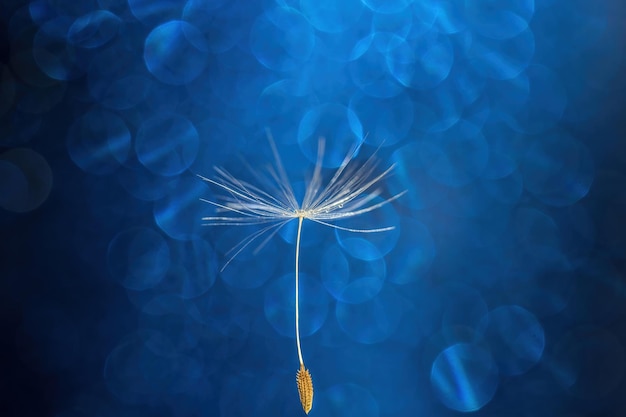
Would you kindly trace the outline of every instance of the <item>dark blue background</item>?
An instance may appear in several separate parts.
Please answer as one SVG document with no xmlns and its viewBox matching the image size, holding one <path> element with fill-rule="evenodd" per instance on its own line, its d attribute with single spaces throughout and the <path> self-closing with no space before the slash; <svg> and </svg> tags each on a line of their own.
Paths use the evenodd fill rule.
<svg viewBox="0 0 626 417">
<path fill-rule="evenodd" d="M 156 0 L 2 1 L 0 84 L 0 416 L 223 416 L 296 415 L 301 412 L 294 381 L 297 364 L 293 326 L 293 261 L 295 227 L 286 227 L 258 253 L 244 251 L 221 273 L 229 249 L 256 229 L 240 227 L 202 227 L 201 218 L 215 212 L 199 198 L 215 199 L 217 194 L 194 174 L 213 176 L 216 165 L 254 182 L 246 164 L 262 171 L 272 160 L 264 129 L 270 128 L 294 188 L 300 191 L 314 164 L 318 137 L 326 136 L 325 177 L 329 177 L 351 147 L 360 145 L 357 162 L 376 152 L 381 170 L 395 163 L 394 174 L 381 185 L 384 197 L 408 190 L 394 205 L 342 224 L 348 227 L 396 227 L 394 231 L 376 235 L 352 234 L 309 223 L 303 229 L 301 320 L 305 361 L 312 373 L 316 391 L 312 416 L 450 416 L 468 412 L 478 416 L 618 416 L 626 414 L 626 220 L 626 67 L 625 4 L 619 1 L 511 0 L 422 1 L 330 0 L 199 1 Z"/>
</svg>

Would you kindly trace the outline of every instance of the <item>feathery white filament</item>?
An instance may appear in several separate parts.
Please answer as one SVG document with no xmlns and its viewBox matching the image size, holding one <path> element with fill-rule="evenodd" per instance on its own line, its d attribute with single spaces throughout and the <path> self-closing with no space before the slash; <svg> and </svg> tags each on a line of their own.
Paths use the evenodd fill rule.
<svg viewBox="0 0 626 417">
<path fill-rule="evenodd" d="M 208 226 L 266 225 L 261 229 L 251 234 L 228 252 L 232 254 L 222 269 L 226 267 L 239 253 L 263 235 L 270 233 L 255 250 L 256 252 L 289 221 L 296 219 L 307 219 L 323 225 L 341 230 L 362 233 L 381 232 L 391 230 L 394 226 L 365 229 L 347 228 L 334 224 L 334 222 L 365 214 L 381 207 L 402 196 L 405 191 L 379 202 L 372 203 L 382 192 L 376 186 L 393 171 L 394 164 L 378 175 L 373 175 L 377 166 L 373 155 L 358 167 L 352 164 L 357 148 L 348 153 L 327 184 L 322 188 L 322 165 L 325 143 L 323 139 L 319 140 L 317 159 L 313 173 L 307 185 L 302 203 L 298 203 L 284 168 L 272 137 L 268 134 L 268 138 L 274 159 L 274 167 L 268 168 L 266 175 L 248 166 L 254 177 L 266 182 L 269 187 L 265 189 L 236 178 L 225 170 L 217 167 L 215 179 L 198 176 L 224 192 L 219 201 L 201 200 L 216 207 L 216 215 L 202 218 Z"/>
</svg>

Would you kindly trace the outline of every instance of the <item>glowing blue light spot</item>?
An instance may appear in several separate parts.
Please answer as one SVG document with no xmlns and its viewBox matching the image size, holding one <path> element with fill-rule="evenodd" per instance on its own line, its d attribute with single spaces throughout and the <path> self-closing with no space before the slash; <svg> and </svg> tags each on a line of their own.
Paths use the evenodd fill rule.
<svg viewBox="0 0 626 417">
<path fill-rule="evenodd" d="M 465 107 L 464 112 L 464 120 L 468 122 L 471 130 L 472 128 L 477 132 L 481 130 L 491 117 L 493 111 L 488 99 L 482 95 L 479 99 Z M 465 100 L 466 97 L 461 97 L 461 100 Z"/>
<path fill-rule="evenodd" d="M 144 50 L 144 59 L 147 69 L 159 80 L 167 84 L 176 85 L 183 85 L 193 80 L 205 69 L 207 62 L 208 45 L 205 37 L 196 27 L 186 22 L 174 20 L 161 25 L 152 30 L 146 39 Z"/>
<path fill-rule="evenodd" d="M 436 181 L 430 176 L 421 163 L 415 163 L 420 160 L 421 146 L 418 142 L 412 142 L 394 152 L 392 159 L 395 164 L 394 174 L 388 181 L 391 192 L 398 193 L 407 190 L 407 193 L 400 199 L 395 203 L 416 210 L 420 210 L 437 205 L 449 192 L 449 188 Z"/>
<path fill-rule="evenodd" d="M 335 312 L 336 317 L 340 327 L 348 336 L 359 343 L 368 344 L 379 343 L 389 338 L 397 329 L 406 307 L 405 301 L 391 288 L 383 287 L 380 293 L 372 299 L 362 303 L 354 304 L 337 301 Z"/>
<path fill-rule="evenodd" d="M 343 291 L 349 283 L 350 279 L 350 267 L 348 259 L 339 246 L 334 244 L 326 249 L 321 259 L 320 274 L 322 278 L 323 284 L 327 291 L 336 299 L 340 298 Z"/>
<path fill-rule="evenodd" d="M 443 132 L 450 128 L 459 121 L 462 114 L 463 106 L 460 95 L 453 90 L 445 81 L 437 88 L 430 90 L 420 92 L 419 97 L 413 98 L 414 110 L 414 128 L 421 132 L 428 133 L 432 133 Z M 466 125 L 464 129 L 468 129 L 467 124 Z"/>
<path fill-rule="evenodd" d="M 300 6 L 303 13 L 315 28 L 323 32 L 335 33 L 345 31 L 356 23 L 360 18 L 364 8 L 363 3 L 359 0 L 346 0 L 339 2 L 332 0 L 300 0 Z"/>
<path fill-rule="evenodd" d="M 390 1 L 382 0 L 361 0 L 370 9 L 378 14 L 385 14 L 396 13 L 404 11 L 414 0 L 388 0 Z"/>
<path fill-rule="evenodd" d="M 370 212 L 343 220 L 340 225 L 347 228 L 357 230 L 365 230 L 370 229 L 375 225 L 375 227 L 390 227 L 394 229 L 381 232 L 368 232 L 362 233 L 336 229 L 335 232 L 338 242 L 350 255 L 358 259 L 370 260 L 379 258 L 391 252 L 395 246 L 401 231 L 397 212 L 392 204 L 387 204 Z M 384 202 L 381 197 L 376 197 L 370 203 L 377 204 Z M 359 239 L 357 240 L 348 240 L 349 239 Z M 371 245 L 372 249 L 368 249 Z"/>
<path fill-rule="evenodd" d="M 137 55 L 125 50 L 125 46 L 118 39 L 114 40 L 112 45 L 99 52 L 90 63 L 88 70 L 88 82 L 89 92 L 93 98 L 106 107 L 120 110 L 134 107 L 145 99 L 152 83 L 145 72 Z"/>
<path fill-rule="evenodd" d="M 176 177 L 164 179 L 162 176 L 154 174 L 148 170 L 137 161 L 131 159 L 120 169 L 116 170 L 116 178 L 123 188 L 133 197 L 145 201 L 155 201 L 167 195 L 177 183 Z"/>
<path fill-rule="evenodd" d="M 586 196 L 590 189 L 594 176 L 594 165 L 590 150 L 581 142 L 567 134 L 562 132 L 556 132 L 550 135 L 542 137 L 535 142 L 525 156 L 521 168 L 523 175 L 525 188 L 544 203 L 552 206 L 561 207 L 573 204 Z"/>
<path fill-rule="evenodd" d="M 209 118 L 195 124 L 200 138 L 212 137 L 219 146 L 209 146 L 203 143 L 194 162 L 189 168 L 191 172 L 199 173 L 206 176 L 208 174 L 207 170 L 214 166 L 221 164 L 229 157 L 243 147 L 244 139 L 244 135 L 240 127 L 226 120 L 220 119 Z"/>
<path fill-rule="evenodd" d="M 349 151 L 356 149 L 363 141 L 362 127 L 358 118 L 353 111 L 339 104 L 333 103 L 327 103 L 313 108 L 306 113 L 300 121 L 298 129 L 298 142 L 302 151 L 311 162 L 315 164 L 317 157 L 318 143 L 320 138 L 325 138 L 325 151 L 322 166 L 327 167 L 338 167 L 344 160 Z"/>
<path fill-rule="evenodd" d="M 517 35 L 528 27 L 528 23 L 532 17 L 534 12 L 534 0 L 465 0 L 465 8 L 467 19 L 472 29 L 484 36 L 495 39 L 506 39 Z"/>
<path fill-rule="evenodd" d="M 114 14 L 105 10 L 97 10 L 82 16 L 75 20 L 70 28 L 67 36 L 69 42 L 79 47 L 86 48 L 94 48 L 102 46 L 111 40 L 117 33 L 121 24 L 121 20 Z"/>
<path fill-rule="evenodd" d="M 186 100 L 185 90 L 193 86 L 193 82 L 186 84 L 185 89 L 172 86 L 168 86 L 155 80 L 150 79 L 151 85 L 143 101 L 150 116 L 155 115 L 164 115 L 168 117 L 171 115 L 179 115 L 181 106 L 183 106 L 183 100 Z M 138 125 L 146 119 L 146 116 L 137 121 Z M 195 114 L 189 114 L 189 116 L 198 116 Z"/>
<path fill-rule="evenodd" d="M 362 122 L 364 132 L 369 132 L 364 141 L 375 146 L 391 146 L 406 138 L 413 124 L 414 116 L 414 109 L 413 102 L 407 94 L 402 93 L 393 98 L 385 99 L 380 99 L 367 96 L 362 93 L 357 93 L 351 98 L 349 107 L 359 118 Z"/>
<path fill-rule="evenodd" d="M 507 151 L 506 153 L 495 149 L 490 149 L 489 158 L 487 166 L 481 176 L 487 179 L 501 179 L 511 174 L 517 167 L 517 161 Z"/>
<path fill-rule="evenodd" d="M 73 17 L 82 15 L 92 10 L 97 2 L 94 0 L 81 2 L 77 2 L 72 0 L 45 0 L 49 2 L 55 12 L 60 15 L 73 16 Z"/>
<path fill-rule="evenodd" d="M 248 28 L 248 24 L 242 24 L 242 19 L 248 11 L 247 4 L 243 2 L 234 0 L 213 0 L 209 1 L 203 0 L 188 0 L 183 11 L 183 20 L 192 24 L 204 34 L 211 52 L 218 54 L 228 51 L 240 42 L 244 37 Z"/>
<path fill-rule="evenodd" d="M 100 175 L 114 172 L 129 156 L 131 141 L 130 133 L 124 121 L 115 114 L 100 110 L 92 110 L 74 121 L 67 134 L 67 147 L 71 158 L 80 168 L 87 172 Z"/>
<path fill-rule="evenodd" d="M 205 12 L 206 13 L 214 13 L 224 7 L 226 3 L 229 3 L 228 0 L 209 0 L 211 1 L 203 0 L 186 0 L 185 10 L 184 8 L 186 14 Z"/>
<path fill-rule="evenodd" d="M 442 202 L 442 212 L 454 217 L 465 218 L 475 218 L 483 216 L 489 209 L 493 202 L 487 193 L 481 185 L 479 181 L 471 181 L 472 182 L 456 187 L 449 192 L 447 196 Z"/>
<path fill-rule="evenodd" d="M 361 25 L 357 25 L 347 30 L 340 36 L 332 33 L 316 32 L 316 57 L 319 52 L 320 58 L 323 58 L 330 63 L 345 63 L 351 60 L 351 54 L 355 44 L 355 38 L 361 38 L 363 35 Z M 321 70 L 325 72 L 323 67 L 316 66 L 316 70 Z M 334 77 L 341 75 L 341 73 L 336 73 Z"/>
<path fill-rule="evenodd" d="M 128 0 L 128 4 L 133 15 L 140 21 L 148 25 L 152 25 L 163 22 L 163 21 L 175 18 L 181 14 L 181 6 L 185 3 L 175 0 L 161 0 L 157 1 L 145 0 Z"/>
<path fill-rule="evenodd" d="M 192 123 L 182 116 L 166 114 L 153 117 L 143 122 L 139 128 L 135 140 L 135 148 L 138 158 L 143 165 L 154 173 L 166 176 L 178 175 L 187 169 L 194 161 L 198 152 L 199 140 L 197 131 Z"/>
<path fill-rule="evenodd" d="M 152 83 L 152 81 L 145 77 L 136 75 L 132 75 L 117 79 L 112 79 L 109 83 L 103 81 L 106 85 L 105 90 L 99 98 L 102 105 L 113 109 L 122 110 L 130 109 L 145 100 Z"/>
<path fill-rule="evenodd" d="M 84 71 L 79 57 L 73 46 L 67 44 L 67 35 L 72 23 L 71 19 L 64 17 L 60 17 L 45 23 L 36 34 L 33 40 L 33 47 L 32 54 L 39 68 L 47 75 L 53 79 L 65 81 L 75 79 L 83 75 Z"/>
<path fill-rule="evenodd" d="M 373 16 L 372 23 L 372 32 L 386 32 L 393 33 L 398 36 L 405 39 L 408 37 L 411 32 L 413 24 L 413 13 L 408 12 L 405 10 L 401 10 L 397 12 L 385 14 L 381 13 L 377 13 Z M 420 22 L 416 22 L 416 24 L 420 24 Z"/>
<path fill-rule="evenodd" d="M 295 338 L 295 279 L 294 274 L 286 274 L 276 279 L 265 291 L 264 313 L 267 320 L 278 333 L 286 337 Z M 310 276 L 300 273 L 300 280 L 300 333 L 301 337 L 307 337 L 317 332 L 324 323 L 327 317 L 329 300 L 326 292 L 320 284 Z M 304 321 L 301 317 L 308 317 Z"/>
<path fill-rule="evenodd" d="M 309 83 L 303 83 L 296 79 L 283 79 L 268 86 L 262 91 L 258 98 L 255 112 L 259 122 L 272 127 L 271 130 L 275 138 L 280 138 L 283 142 L 285 139 L 293 141 L 297 138 L 297 127 L 292 124 L 281 123 L 281 121 L 288 120 L 300 120 L 308 108 L 319 104 L 310 87 Z"/>
<path fill-rule="evenodd" d="M 525 373 L 541 359 L 545 344 L 544 330 L 535 316 L 524 308 L 514 305 L 499 307 L 491 311 L 481 322 L 481 330 L 486 341 L 489 345 L 493 356 L 501 374 L 508 375 L 519 375 Z"/>
<path fill-rule="evenodd" d="M 133 228 L 117 234 L 115 238 L 110 242 L 107 255 L 107 261 L 110 275 L 126 288 L 139 291 L 151 288 L 158 284 L 164 277 L 170 265 L 170 249 L 164 238 L 154 230 L 146 228 Z"/>
<path fill-rule="evenodd" d="M 554 4 L 557 0 L 535 0 L 535 5 L 537 9 L 548 8 Z"/>
<path fill-rule="evenodd" d="M 252 105 L 258 98 L 263 89 L 270 83 L 276 81 L 276 77 L 262 67 L 260 63 L 250 54 L 243 51 L 238 47 L 221 54 L 217 66 L 208 73 L 212 94 L 222 102 L 215 102 L 215 106 L 225 106 L 237 110 L 239 116 L 234 119 L 241 120 L 245 117 L 255 118 Z M 245 113 L 240 114 L 244 109 L 251 112 L 247 114 Z"/>
<path fill-rule="evenodd" d="M 171 264 L 168 272 L 166 276 L 164 285 L 168 288 L 169 292 L 177 294 L 184 298 L 192 298 L 203 294 L 209 290 L 213 285 L 216 279 L 218 268 L 218 263 L 216 254 L 214 248 L 206 241 L 202 239 L 194 239 L 189 241 L 171 241 L 170 245 L 170 252 Z"/>
<path fill-rule="evenodd" d="M 428 2 L 414 1 L 411 6 L 412 12 L 413 22 L 410 33 L 406 37 L 407 39 L 416 40 L 424 34 L 432 30 L 437 21 L 440 11 L 437 3 Z"/>
<path fill-rule="evenodd" d="M 104 379 L 108 390 L 123 402 L 131 404 L 140 404 L 152 401 L 155 395 L 164 397 L 173 393 L 183 393 L 189 390 L 201 376 L 202 364 L 199 359 L 178 352 L 165 334 L 160 331 L 147 329 L 138 331 L 123 339 L 109 354 L 106 360 L 103 373 Z"/>
<path fill-rule="evenodd" d="M 376 258 L 366 261 L 353 257 L 347 257 L 334 245 L 326 251 L 322 260 L 321 273 L 323 284 L 330 294 L 337 300 L 348 303 L 362 303 L 375 297 L 382 289 L 386 276 L 386 264 L 375 247 L 365 240 L 355 238 L 346 240 L 345 244 L 350 246 L 352 250 L 358 251 L 363 256 L 368 255 Z M 339 269 L 334 270 L 335 266 Z"/>
<path fill-rule="evenodd" d="M 365 93 L 371 96 L 381 98 L 389 98 L 398 95 L 402 90 L 402 86 L 398 82 L 386 64 L 385 59 L 390 48 L 397 48 L 398 43 L 404 42 L 404 40 L 390 33 L 375 33 L 367 36 L 356 43 L 351 53 L 349 67 L 353 82 Z"/>
<path fill-rule="evenodd" d="M 407 87 L 423 90 L 435 87 L 448 77 L 454 61 L 454 53 L 449 38 L 433 31 L 411 42 L 396 38 L 389 44 L 386 56 L 386 62 L 389 70 L 398 82 Z"/>
<path fill-rule="evenodd" d="M 449 186 L 458 187 L 469 183 L 481 174 L 487 164 L 489 151 L 489 147 L 482 133 L 466 132 L 465 123 L 459 123 L 444 133 L 430 136 L 421 142 L 419 157 L 429 175 L 439 182 Z"/>
<path fill-rule="evenodd" d="M 446 34 L 454 34 L 463 31 L 466 27 L 466 20 L 464 8 L 461 6 L 460 2 L 454 2 L 445 0 L 436 2 L 436 29 L 440 32 Z"/>
<path fill-rule="evenodd" d="M 172 342 L 172 352 L 181 351 L 193 352 L 197 356 L 198 349 L 191 351 L 199 346 L 200 335 L 194 322 L 187 312 L 187 300 L 171 293 L 161 294 L 154 296 L 146 292 L 144 293 L 128 292 L 129 297 L 140 295 L 144 297 L 145 301 L 139 306 L 140 312 L 138 327 L 141 329 L 150 329 L 166 331 Z M 190 380 L 183 382 L 189 384 L 201 373 L 201 369 L 197 369 L 190 376 Z M 164 290 L 169 289 L 160 284 L 159 290 Z M 185 361 L 192 358 L 188 357 L 182 361 Z"/>
<path fill-rule="evenodd" d="M 342 91 L 346 88 L 351 88 L 352 84 L 347 62 L 349 58 L 342 55 L 342 58 L 335 59 L 325 56 L 321 56 L 316 60 L 312 60 L 302 66 L 302 73 L 307 75 L 306 81 L 300 83 L 299 90 L 303 87 L 311 88 L 314 93 L 306 96 L 312 103 L 300 110 L 305 110 L 312 105 L 320 103 L 320 97 L 334 97 L 337 91 Z M 323 49 L 318 43 L 317 50 Z M 345 55 L 349 55 L 349 51 L 345 51 Z M 325 51 L 331 53 L 333 53 L 337 51 Z"/>
<path fill-rule="evenodd" d="M 454 86 L 454 88 L 462 98 L 462 102 L 467 105 L 480 101 L 485 98 L 485 91 L 486 81 L 483 76 L 470 66 L 466 65 L 453 66 L 449 78 Z"/>
<path fill-rule="evenodd" d="M 208 337 L 214 342 L 207 347 L 216 358 L 225 359 L 237 355 L 250 335 L 250 325 L 254 321 L 253 317 L 259 317 L 258 312 L 246 308 L 238 301 L 240 294 L 236 298 L 228 292 L 224 291 L 216 286 L 211 290 L 198 297 L 186 301 L 186 308 L 190 316 L 199 323 L 204 324 L 203 338 Z M 225 335 L 228 341 L 224 340 Z"/>
<path fill-rule="evenodd" d="M 39 25 L 43 24 L 47 21 L 51 20 L 58 16 L 58 12 L 49 1 L 45 0 L 33 0 L 28 5 L 28 12 L 33 22 Z"/>
<path fill-rule="evenodd" d="M 250 32 L 250 43 L 252 52 L 260 63 L 270 69 L 278 71 L 289 71 L 296 68 L 309 59 L 315 44 L 315 40 L 312 28 L 303 15 L 292 9 L 274 8 L 266 12 L 257 18 Z"/>
<path fill-rule="evenodd" d="M 142 346 L 142 340 L 138 337 L 129 337 L 114 348 L 107 357 L 103 372 L 103 376 L 108 389 L 113 394 L 124 401 L 134 403 L 140 403 L 142 398 L 148 388 L 142 374 L 136 369 L 140 358 Z"/>
<path fill-rule="evenodd" d="M 517 35 L 511 38 L 502 41 L 485 38 L 477 37 L 471 45 L 467 53 L 470 65 L 474 66 L 474 69 L 488 78 L 499 80 L 511 79 L 517 76 L 528 67 L 535 53 L 535 39 L 533 33 L 530 29 L 526 29 Z"/>
<path fill-rule="evenodd" d="M 107 10 L 120 16 L 127 14 L 129 11 L 129 5 L 128 0 L 97 0 L 96 2 L 100 9 Z"/>
<path fill-rule="evenodd" d="M 488 351 L 476 345 L 465 343 L 459 343 L 449 347 L 439 354 L 432 365 L 430 379 L 431 385 L 442 404 L 451 409 L 462 412 L 470 412 L 479 410 L 492 400 L 499 383 L 497 366 Z"/>
<path fill-rule="evenodd" d="M 153 215 L 158 226 L 167 234 L 171 237 L 178 240 L 192 240 L 200 237 L 200 233 L 202 228 L 202 217 L 204 213 L 205 207 L 199 199 L 205 195 L 206 185 L 195 176 L 189 175 L 183 175 L 177 178 L 177 179 L 166 196 L 154 204 Z"/>
</svg>

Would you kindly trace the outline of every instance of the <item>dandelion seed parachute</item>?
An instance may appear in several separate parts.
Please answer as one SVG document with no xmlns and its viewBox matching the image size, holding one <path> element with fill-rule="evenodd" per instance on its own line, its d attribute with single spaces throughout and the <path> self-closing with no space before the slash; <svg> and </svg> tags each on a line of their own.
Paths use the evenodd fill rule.
<svg viewBox="0 0 626 417">
<path fill-rule="evenodd" d="M 265 187 L 236 178 L 224 169 L 216 167 L 214 179 L 199 177 L 223 192 L 218 201 L 201 200 L 216 207 L 216 215 L 202 218 L 207 226 L 228 226 L 261 225 L 262 227 L 245 238 L 229 251 L 229 258 L 222 270 L 240 253 L 258 239 L 263 238 L 255 250 L 256 253 L 288 222 L 298 219 L 295 258 L 295 302 L 296 342 L 300 367 L 296 376 L 297 387 L 303 410 L 308 414 L 312 407 L 313 389 L 311 374 L 305 367 L 301 349 L 299 329 L 299 261 L 302 224 L 305 219 L 333 228 L 358 233 L 371 233 L 389 231 L 395 227 L 381 227 L 365 229 L 356 229 L 339 226 L 335 222 L 373 211 L 401 197 L 405 191 L 378 202 L 374 202 L 382 193 L 379 184 L 393 171 L 394 165 L 375 175 L 377 164 L 373 155 L 359 165 L 353 163 L 358 147 L 349 152 L 326 185 L 322 184 L 322 165 L 325 143 L 322 138 L 318 143 L 318 155 L 312 176 L 307 183 L 303 199 L 299 204 L 272 138 L 268 130 L 268 138 L 273 155 L 275 165 L 264 172 L 248 167 L 251 172 Z"/>
</svg>

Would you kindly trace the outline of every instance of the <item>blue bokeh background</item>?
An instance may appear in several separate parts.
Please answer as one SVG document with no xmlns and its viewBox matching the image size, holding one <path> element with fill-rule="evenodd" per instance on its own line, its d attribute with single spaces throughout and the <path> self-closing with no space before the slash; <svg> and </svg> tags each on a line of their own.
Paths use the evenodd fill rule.
<svg viewBox="0 0 626 417">
<path fill-rule="evenodd" d="M 108 417 L 273 416 L 301 414 L 294 379 L 298 365 L 294 337 L 293 257 L 296 227 L 283 228 L 258 254 L 245 250 L 220 273 L 229 251 L 255 228 L 204 228 L 200 219 L 215 212 L 199 198 L 214 199 L 217 193 L 197 178 L 220 166 L 254 182 L 246 164 L 261 171 L 272 159 L 264 129 L 270 128 L 294 188 L 300 193 L 315 161 L 318 137 L 326 137 L 325 176 L 329 176 L 350 148 L 360 144 L 359 160 L 376 152 L 381 169 L 395 163 L 394 174 L 383 184 L 384 197 L 408 190 L 395 204 L 342 225 L 354 228 L 396 226 L 391 233 L 368 235 L 337 231 L 312 223 L 304 225 L 302 249 L 302 341 L 305 360 L 313 375 L 316 392 L 312 415 L 352 417 L 457 416 L 622 416 L 626 414 L 626 109 L 626 4 L 618 0 L 467 0 L 463 1 L 337 0 L 4 0 L 0 6 L 0 307 L 1 317 L 0 416 Z"/>
</svg>

